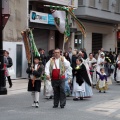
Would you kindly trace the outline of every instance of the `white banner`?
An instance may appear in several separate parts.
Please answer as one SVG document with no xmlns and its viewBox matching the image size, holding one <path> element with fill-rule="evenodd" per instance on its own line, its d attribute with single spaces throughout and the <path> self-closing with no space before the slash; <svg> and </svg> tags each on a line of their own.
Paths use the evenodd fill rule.
<svg viewBox="0 0 120 120">
<path fill-rule="evenodd" d="M 58 19 L 58 24 L 56 20 L 55 23 L 55 24 L 57 28 L 60 32 L 61 33 L 63 34 L 65 31 L 65 23 L 66 15 L 65 11 L 56 11 L 58 10 L 54 11 L 53 12 L 52 14 L 55 19 Z"/>
</svg>

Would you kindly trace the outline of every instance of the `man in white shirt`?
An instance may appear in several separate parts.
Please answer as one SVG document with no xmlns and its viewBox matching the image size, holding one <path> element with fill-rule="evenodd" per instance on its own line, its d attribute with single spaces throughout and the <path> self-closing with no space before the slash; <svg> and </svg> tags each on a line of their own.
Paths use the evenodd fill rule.
<svg viewBox="0 0 120 120">
<path fill-rule="evenodd" d="M 65 104 L 66 106 L 66 101 L 65 86 L 65 69 L 70 66 L 69 60 L 68 62 L 63 56 L 60 56 L 60 49 L 55 49 L 54 53 L 54 57 L 51 58 L 47 63 L 45 67 L 45 74 L 47 75 L 47 79 L 50 80 L 50 78 L 52 82 L 52 86 L 54 91 L 54 104 L 53 108 L 57 108 L 59 104 L 59 100 L 60 102 L 60 107 L 63 108 L 64 108 Z"/>
</svg>

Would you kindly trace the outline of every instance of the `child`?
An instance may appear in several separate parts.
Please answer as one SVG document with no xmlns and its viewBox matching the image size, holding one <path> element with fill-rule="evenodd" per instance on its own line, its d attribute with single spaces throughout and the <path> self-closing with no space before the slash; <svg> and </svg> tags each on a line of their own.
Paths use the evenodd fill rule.
<svg viewBox="0 0 120 120">
<path fill-rule="evenodd" d="M 29 68 L 28 68 L 26 72 L 27 72 L 28 75 L 29 73 L 30 79 L 29 77 L 28 87 L 28 91 L 32 92 L 32 94 L 31 94 L 33 98 L 33 102 L 32 107 L 34 107 L 38 108 L 39 106 L 39 97 L 41 85 L 41 82 L 40 77 L 42 73 L 43 69 L 42 65 L 40 65 L 40 58 L 39 57 L 35 57 L 34 60 L 34 65 Z"/>
<path fill-rule="evenodd" d="M 100 73 L 96 71 L 96 74 L 100 75 L 99 76 L 99 78 L 97 86 L 96 85 L 97 91 L 98 89 L 101 94 L 101 91 L 105 91 L 103 92 L 105 93 L 107 89 L 107 83 L 106 85 L 107 79 L 107 75 L 105 73 L 104 68 L 101 68 L 100 71 Z"/>
</svg>

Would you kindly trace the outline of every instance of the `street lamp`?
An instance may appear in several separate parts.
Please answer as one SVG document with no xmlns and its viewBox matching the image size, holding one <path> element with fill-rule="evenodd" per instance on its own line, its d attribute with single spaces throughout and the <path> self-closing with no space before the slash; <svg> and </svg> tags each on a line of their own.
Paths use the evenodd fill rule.
<svg viewBox="0 0 120 120">
<path fill-rule="evenodd" d="M 3 95 L 7 94 L 6 83 L 4 71 L 4 67 L 2 66 L 4 66 L 4 62 L 3 51 L 3 23 L 2 10 L 3 9 L 2 6 L 2 0 L 0 0 L 0 95 Z"/>
</svg>

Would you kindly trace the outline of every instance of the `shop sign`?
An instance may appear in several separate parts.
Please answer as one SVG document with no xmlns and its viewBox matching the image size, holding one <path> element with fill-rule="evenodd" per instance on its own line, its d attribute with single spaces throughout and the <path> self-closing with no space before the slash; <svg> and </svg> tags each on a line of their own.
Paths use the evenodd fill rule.
<svg viewBox="0 0 120 120">
<path fill-rule="evenodd" d="M 118 31 L 117 34 L 117 40 L 120 40 L 120 31 Z"/>
<path fill-rule="evenodd" d="M 54 25 L 54 19 L 52 15 L 52 14 L 43 13 L 34 11 L 31 11 L 30 16 L 30 22 L 39 23 L 45 24 L 49 24 Z"/>
<path fill-rule="evenodd" d="M 48 24 L 52 25 L 56 24 L 54 22 L 54 16 L 53 18 L 52 14 L 48 14 Z"/>
</svg>

